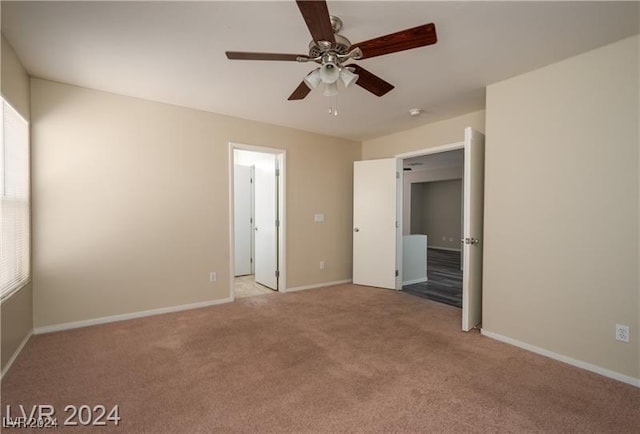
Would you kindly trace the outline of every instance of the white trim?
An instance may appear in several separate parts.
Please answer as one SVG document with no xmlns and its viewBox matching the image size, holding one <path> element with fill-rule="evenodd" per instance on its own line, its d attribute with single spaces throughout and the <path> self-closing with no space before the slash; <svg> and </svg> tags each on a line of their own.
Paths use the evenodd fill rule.
<svg viewBox="0 0 640 434">
<path fill-rule="evenodd" d="M 515 339 L 485 330 L 481 328 L 481 334 L 488 337 L 532 352 L 582 369 L 619 381 L 635 386 L 640 388 L 640 380 L 605 368 L 582 361 L 563 355 L 553 352 L 549 350 L 522 342 Z"/>
<path fill-rule="evenodd" d="M 449 248 L 445 247 L 441 247 L 430 245 L 432 246 L 428 246 L 429 249 L 442 250 L 446 251 L 450 251 L 461 252 L 461 249 Z"/>
<path fill-rule="evenodd" d="M 403 286 L 420 283 L 428 281 L 428 279 L 427 277 L 423 277 L 423 278 L 416 279 L 408 281 L 404 281 L 402 282 L 402 286 Z"/>
<path fill-rule="evenodd" d="M 343 280 L 330 282 L 320 283 L 289 288 L 287 288 L 286 292 L 292 292 L 311 289 L 319 288 L 351 283 L 352 282 L 351 278 L 346 280 Z"/>
<path fill-rule="evenodd" d="M 38 327 L 34 329 L 34 334 L 38 335 L 47 333 L 84 327 L 139 318 L 158 315 L 175 312 L 200 308 L 233 302 L 233 297 L 226 297 L 226 298 L 175 306 L 148 310 L 130 313 L 97 318 L 86 320 L 65 323 L 48 326 Z"/>
<path fill-rule="evenodd" d="M 12 356 L 7 362 L 7 363 L 0 373 L 0 380 L 3 378 L 24 348 L 27 343 L 31 337 L 35 333 L 32 328 L 24 338 Z"/>
<path fill-rule="evenodd" d="M 228 153 L 229 162 L 228 165 L 228 186 L 229 208 L 229 228 L 228 226 L 229 234 L 229 274 L 230 278 L 229 297 L 232 302 L 235 301 L 235 243 L 234 230 L 235 208 L 234 198 L 235 194 L 234 189 L 234 164 L 235 160 L 234 155 L 234 148 L 233 143 L 229 142 Z"/>
<path fill-rule="evenodd" d="M 279 231 L 279 256 L 278 260 L 279 264 L 279 291 L 285 294 L 286 290 L 287 266 L 286 245 L 287 241 L 286 234 L 287 223 L 286 202 L 286 187 L 287 183 L 286 176 L 287 172 L 286 165 L 286 150 L 282 149 L 276 154 L 279 164 L 279 194 L 278 198 L 279 206 L 279 218 L 280 222 Z"/>
</svg>

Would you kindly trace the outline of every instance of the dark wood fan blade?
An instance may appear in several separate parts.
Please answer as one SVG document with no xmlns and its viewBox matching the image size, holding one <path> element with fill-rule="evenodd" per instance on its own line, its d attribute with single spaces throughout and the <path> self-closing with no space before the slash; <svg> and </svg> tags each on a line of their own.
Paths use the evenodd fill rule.
<svg viewBox="0 0 640 434">
<path fill-rule="evenodd" d="M 383 96 L 394 88 L 394 86 L 358 65 L 352 64 L 347 66 L 354 69 L 355 73 L 359 75 L 356 84 L 377 96 Z"/>
<path fill-rule="evenodd" d="M 289 97 L 288 100 L 299 100 L 303 99 L 310 93 L 311 89 L 306 85 L 304 81 L 300 83 L 300 84 Z"/>
<path fill-rule="evenodd" d="M 300 57 L 305 58 L 309 57 L 306 55 L 277 53 L 247 52 L 226 51 L 225 53 L 228 59 L 237 60 L 255 60 L 278 61 L 296 61 Z"/>
<path fill-rule="evenodd" d="M 304 19 L 314 41 L 328 41 L 332 44 L 335 44 L 335 39 L 326 2 L 323 0 L 295 0 Z"/>
<path fill-rule="evenodd" d="M 437 42 L 437 37 L 434 23 L 424 25 L 394 33 L 358 43 L 352 44 L 352 48 L 359 47 L 363 53 L 362 59 L 388 54 L 434 44 Z"/>
</svg>

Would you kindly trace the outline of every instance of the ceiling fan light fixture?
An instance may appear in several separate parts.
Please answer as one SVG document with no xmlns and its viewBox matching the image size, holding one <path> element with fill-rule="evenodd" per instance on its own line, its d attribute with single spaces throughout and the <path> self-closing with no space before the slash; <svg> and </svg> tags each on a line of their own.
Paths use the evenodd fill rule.
<svg viewBox="0 0 640 434">
<path fill-rule="evenodd" d="M 322 80 L 320 74 L 320 68 L 317 68 L 314 70 L 306 76 L 305 75 L 304 81 L 307 86 L 311 89 L 315 89 Z"/>
<path fill-rule="evenodd" d="M 326 84 L 335 83 L 338 79 L 340 75 L 340 71 L 336 64 L 332 62 L 325 62 L 322 66 L 319 72 L 321 80 Z"/>
<path fill-rule="evenodd" d="M 335 96 L 339 93 L 338 92 L 337 82 L 335 81 L 331 83 L 325 83 L 323 95 L 326 96 Z"/>
<path fill-rule="evenodd" d="M 345 87 L 346 88 L 350 87 L 349 86 L 357 81 L 359 77 L 359 75 L 354 73 L 347 68 L 341 68 L 340 71 L 339 76 L 341 80 Z"/>
</svg>

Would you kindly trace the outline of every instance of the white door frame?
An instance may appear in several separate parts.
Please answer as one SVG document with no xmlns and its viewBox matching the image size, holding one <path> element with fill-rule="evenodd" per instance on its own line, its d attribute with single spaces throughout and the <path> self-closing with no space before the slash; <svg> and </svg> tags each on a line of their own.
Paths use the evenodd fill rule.
<svg viewBox="0 0 640 434">
<path fill-rule="evenodd" d="M 428 148 L 395 155 L 395 156 L 399 161 L 410 158 L 429 155 L 456 150 L 465 149 L 465 141 L 455 143 Z M 401 241 L 404 233 L 404 201 L 405 201 L 403 184 L 399 194 L 399 204 L 398 208 L 400 229 L 400 237 Z M 399 269 L 400 279 L 400 283 L 403 279 L 402 258 L 400 258 L 400 265 Z M 464 191 L 463 194 L 463 206 L 462 213 L 464 216 Z M 461 265 L 462 263 L 463 252 L 461 246 Z M 402 289 L 402 284 L 401 282 L 399 289 Z"/>
<path fill-rule="evenodd" d="M 286 292 L 286 214 L 286 193 L 285 188 L 286 182 L 286 150 L 274 148 L 229 142 L 229 162 L 228 166 L 229 176 L 229 224 L 230 274 L 231 278 L 230 291 L 230 298 L 235 301 L 234 274 L 235 250 L 234 227 L 234 150 L 240 150 L 263 153 L 274 154 L 279 167 L 278 190 L 278 213 L 280 222 L 278 236 L 278 266 L 279 270 L 278 291 L 283 293 Z"/>
</svg>

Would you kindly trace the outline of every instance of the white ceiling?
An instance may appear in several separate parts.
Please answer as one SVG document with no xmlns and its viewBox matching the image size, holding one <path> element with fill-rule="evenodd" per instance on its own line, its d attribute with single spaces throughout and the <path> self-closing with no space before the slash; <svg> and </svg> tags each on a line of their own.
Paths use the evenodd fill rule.
<svg viewBox="0 0 640 434">
<path fill-rule="evenodd" d="M 277 52 L 306 54 L 310 36 L 294 0 L 271 2 L 2 2 L 2 30 L 32 76 L 310 131 L 359 140 L 367 139 L 484 108 L 484 90 L 487 85 L 638 33 L 639 29 L 639 2 L 476 2 L 328 1 L 329 11 L 344 20 L 343 35 L 356 42 L 434 21 L 439 40 L 435 45 L 360 61 L 361 65 L 397 87 L 381 99 L 356 86 L 339 92 L 339 117 L 327 115 L 328 101 L 317 88 L 303 101 L 287 101 L 288 96 L 315 65 L 286 62 L 232 61 L 225 58 L 224 50 Z M 410 108 L 422 108 L 425 114 L 413 119 L 407 114 Z"/>
</svg>

